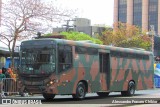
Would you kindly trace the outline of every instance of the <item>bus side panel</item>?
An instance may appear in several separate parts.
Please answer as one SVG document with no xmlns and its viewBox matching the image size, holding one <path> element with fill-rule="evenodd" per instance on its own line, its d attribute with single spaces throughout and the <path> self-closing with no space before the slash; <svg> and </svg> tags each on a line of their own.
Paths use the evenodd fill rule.
<svg viewBox="0 0 160 107">
<path fill-rule="evenodd" d="M 75 48 L 73 45 L 73 67 L 71 69 L 60 74 L 59 75 L 59 83 L 55 84 L 57 88 L 58 94 L 75 94 L 78 82 L 82 81 L 85 82 L 88 88 L 88 92 L 96 92 L 100 90 L 101 86 L 99 80 L 100 80 L 99 67 L 99 58 L 98 54 L 96 55 L 83 54 L 79 54 L 75 52 Z"/>
<path fill-rule="evenodd" d="M 123 58 L 115 57 L 111 56 L 111 76 L 110 87 L 110 91 L 120 91 L 124 89 L 122 88 L 126 88 L 125 79 L 126 79 L 126 75 L 128 75 L 130 71 L 131 73 L 132 71 L 128 69 L 130 65 L 130 60 Z M 132 77 L 133 76 L 129 77 L 132 78 Z"/>
<path fill-rule="evenodd" d="M 113 91 L 124 91 L 128 89 L 128 85 L 129 81 L 133 80 L 134 81 L 136 85 L 136 89 L 140 90 L 141 89 L 148 89 L 153 88 L 153 59 L 151 55 L 149 60 L 135 59 L 127 58 L 113 57 L 112 55 L 111 60 L 111 75 L 110 90 Z"/>
<path fill-rule="evenodd" d="M 95 92 L 101 89 L 99 88 L 101 87 L 99 81 L 100 80 L 99 77 L 100 79 L 99 72 L 99 68 L 98 55 L 94 55 L 82 54 L 75 54 L 75 58 L 76 56 L 74 63 L 74 67 L 76 70 L 75 82 L 73 90 L 74 93 L 76 90 L 77 85 L 79 81 L 84 81 L 86 82 L 88 86 L 87 85 L 88 89 L 88 92 Z"/>
<path fill-rule="evenodd" d="M 153 78 L 154 74 L 154 67 L 153 63 L 154 65 L 153 61 L 154 63 L 153 58 L 154 60 L 153 56 L 150 55 L 149 58 L 149 60 L 141 61 L 143 60 L 139 61 L 140 69 L 141 73 L 140 71 L 138 78 L 138 83 L 136 84 L 137 86 L 137 90 L 148 89 L 152 89 L 154 86 L 154 82 L 153 84 L 154 81 L 153 80 L 154 76 Z"/>
</svg>

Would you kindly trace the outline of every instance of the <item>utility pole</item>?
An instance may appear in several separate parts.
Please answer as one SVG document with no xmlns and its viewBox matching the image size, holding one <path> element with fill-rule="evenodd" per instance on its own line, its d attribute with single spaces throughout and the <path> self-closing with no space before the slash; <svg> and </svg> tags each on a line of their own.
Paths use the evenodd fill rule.
<svg viewBox="0 0 160 107">
<path fill-rule="evenodd" d="M 62 25 L 66 27 L 66 32 L 70 31 L 69 30 L 69 28 L 74 28 L 76 26 L 72 25 L 69 25 L 71 21 L 76 21 L 74 20 L 64 20 L 66 21 L 66 25 Z"/>
<path fill-rule="evenodd" d="M 154 25 L 150 25 L 151 30 L 152 42 L 152 50 L 154 56 L 154 35 L 155 37 Z"/>
<path fill-rule="evenodd" d="M 146 33 L 146 34 L 150 36 L 151 38 L 152 45 L 151 50 L 153 53 L 154 56 L 154 38 L 155 34 L 154 25 L 150 25 L 150 31 Z"/>
</svg>

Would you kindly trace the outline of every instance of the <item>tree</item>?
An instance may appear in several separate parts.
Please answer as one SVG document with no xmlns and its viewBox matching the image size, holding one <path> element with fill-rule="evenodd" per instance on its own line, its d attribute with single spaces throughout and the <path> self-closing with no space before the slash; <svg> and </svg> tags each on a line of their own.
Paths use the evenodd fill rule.
<svg viewBox="0 0 160 107">
<path fill-rule="evenodd" d="M 70 40 L 74 40 L 78 41 L 85 40 L 89 40 L 93 42 L 94 43 L 98 44 L 102 44 L 104 43 L 100 40 L 99 39 L 93 38 L 90 36 L 84 33 L 79 32 L 75 32 L 74 31 L 70 32 L 61 32 L 62 35 L 64 35 L 64 38 Z"/>
<path fill-rule="evenodd" d="M 12 58 L 12 68 L 14 65 L 14 51 L 16 43 L 18 39 L 30 38 L 31 37 L 29 36 L 38 31 L 44 30 L 42 29 L 47 23 L 51 24 L 52 22 L 59 21 L 66 17 L 69 17 L 74 14 L 74 11 L 70 10 L 62 9 L 55 6 L 54 7 L 54 3 L 45 3 L 41 0 L 9 0 L 5 2 L 2 7 L 2 19 L 1 30 L 3 27 L 3 30 L 0 37 L 1 37 L 0 41 L 7 45 L 9 49 L 11 58 Z M 3 41 L 4 40 L 8 41 L 7 42 L 7 43 Z"/>
<path fill-rule="evenodd" d="M 151 45 L 151 39 L 147 36 L 145 32 L 142 32 L 140 28 L 136 26 L 132 25 L 128 25 L 123 23 L 119 23 L 117 28 L 114 30 L 110 28 L 106 28 L 106 29 L 102 34 L 102 36 L 98 36 L 99 39 L 106 45 L 112 45 L 120 47 L 133 48 L 133 47 L 136 48 L 142 48 L 148 50 L 150 49 Z"/>
<path fill-rule="evenodd" d="M 102 44 L 104 43 L 100 40 L 96 38 L 93 38 L 89 35 L 81 32 L 71 31 L 69 32 L 61 32 L 61 33 L 57 35 L 51 34 L 53 33 L 44 34 L 42 37 L 46 36 L 47 37 L 51 36 L 57 38 L 61 38 L 69 40 L 81 41 L 85 40 L 83 41 L 88 40 L 96 44 Z"/>
</svg>

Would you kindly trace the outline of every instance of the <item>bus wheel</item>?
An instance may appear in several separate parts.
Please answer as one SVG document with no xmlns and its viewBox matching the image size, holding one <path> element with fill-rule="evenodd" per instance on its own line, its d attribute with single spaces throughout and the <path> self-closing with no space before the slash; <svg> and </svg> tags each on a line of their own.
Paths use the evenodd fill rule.
<svg viewBox="0 0 160 107">
<path fill-rule="evenodd" d="M 109 92 L 97 92 L 97 95 L 101 97 L 107 97 L 109 94 Z"/>
<path fill-rule="evenodd" d="M 85 98 L 86 92 L 86 88 L 83 82 L 79 82 L 76 89 L 76 94 L 71 95 L 74 96 L 72 97 L 79 100 L 83 100 Z"/>
<path fill-rule="evenodd" d="M 135 92 L 135 83 L 132 81 L 130 81 L 128 85 L 128 90 L 127 91 L 123 91 L 120 93 L 124 96 L 133 96 Z"/>
<path fill-rule="evenodd" d="M 47 100 L 53 100 L 53 99 L 55 96 L 55 94 L 51 94 L 43 93 L 43 97 Z"/>
</svg>

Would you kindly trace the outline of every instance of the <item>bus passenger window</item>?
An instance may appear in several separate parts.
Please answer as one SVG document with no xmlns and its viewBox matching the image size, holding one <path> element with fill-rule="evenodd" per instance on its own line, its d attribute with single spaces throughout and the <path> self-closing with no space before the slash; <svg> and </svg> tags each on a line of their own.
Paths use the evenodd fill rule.
<svg viewBox="0 0 160 107">
<path fill-rule="evenodd" d="M 59 67 L 59 72 L 65 71 L 72 67 L 72 50 L 71 46 L 59 46 L 58 57 L 59 65 L 58 69 Z"/>
<path fill-rule="evenodd" d="M 63 51 L 59 51 L 59 63 L 65 63 L 65 56 Z"/>
</svg>

